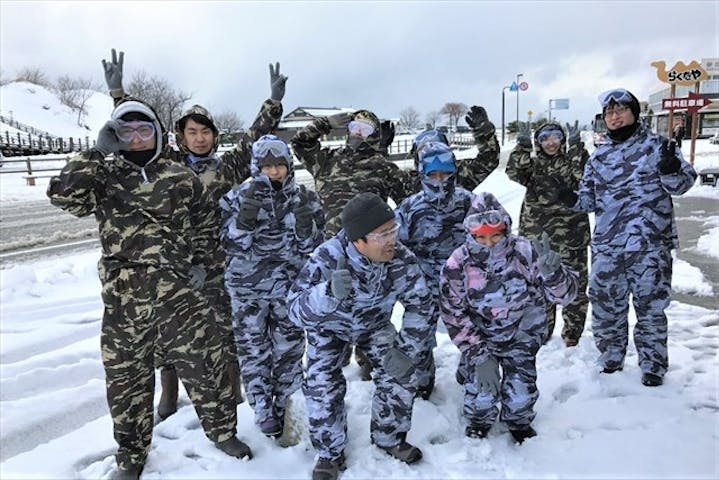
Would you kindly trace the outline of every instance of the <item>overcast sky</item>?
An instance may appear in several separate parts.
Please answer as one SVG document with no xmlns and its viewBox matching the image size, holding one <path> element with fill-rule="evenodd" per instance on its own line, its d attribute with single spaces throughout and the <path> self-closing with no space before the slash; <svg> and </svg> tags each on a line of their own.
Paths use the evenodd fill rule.
<svg viewBox="0 0 719 480">
<path fill-rule="evenodd" d="M 719 56 L 719 1 L 475 2 L 384 1 L 380 2 L 273 2 L 205 1 L 41 2 L 0 0 L 0 62 L 2 78 L 12 78 L 22 66 L 41 66 L 52 79 L 64 74 L 87 76 L 105 84 L 100 59 L 109 57 L 111 48 L 125 51 L 125 79 L 140 70 L 167 78 L 174 87 L 193 93 L 192 103 L 201 103 L 215 112 L 236 111 L 247 124 L 251 122 L 262 100 L 269 96 L 268 62 L 280 61 L 281 71 L 289 77 L 284 104 L 286 113 L 298 106 L 348 106 L 371 109 L 384 118 L 397 118 L 403 109 L 412 105 L 423 116 L 450 101 L 484 105 L 495 123 L 500 125 L 502 87 L 510 85 L 520 72 L 530 88 L 520 94 L 520 119 L 526 119 L 528 109 L 545 116 L 549 98 L 570 98 L 570 110 L 555 112 L 560 120 L 588 123 L 598 108 L 597 93 L 618 86 L 629 88 L 642 100 L 661 87 L 651 62 L 665 59 L 669 68 L 676 62 Z M 507 91 L 507 121 L 516 118 L 516 95 Z"/>
</svg>

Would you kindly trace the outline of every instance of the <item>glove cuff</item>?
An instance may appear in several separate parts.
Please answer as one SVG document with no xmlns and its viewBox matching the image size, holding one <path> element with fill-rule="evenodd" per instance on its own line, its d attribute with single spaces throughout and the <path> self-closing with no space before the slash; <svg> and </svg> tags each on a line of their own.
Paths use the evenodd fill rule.
<svg viewBox="0 0 719 480">
<path fill-rule="evenodd" d="M 121 87 L 119 88 L 110 90 L 110 96 L 114 99 L 118 99 L 122 98 L 126 96 L 124 89 Z"/>
</svg>

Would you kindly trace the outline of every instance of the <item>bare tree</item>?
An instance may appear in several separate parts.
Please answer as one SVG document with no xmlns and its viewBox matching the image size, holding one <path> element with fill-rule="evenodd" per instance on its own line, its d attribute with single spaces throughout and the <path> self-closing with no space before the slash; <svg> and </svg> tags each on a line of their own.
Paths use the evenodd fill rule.
<svg viewBox="0 0 719 480">
<path fill-rule="evenodd" d="M 419 112 L 413 107 L 410 106 L 404 109 L 400 113 L 400 117 L 399 124 L 401 128 L 409 130 L 415 129 L 420 127 L 421 125 Z"/>
<path fill-rule="evenodd" d="M 444 105 L 440 111 L 440 114 L 448 116 L 449 127 L 456 126 L 460 117 L 468 111 L 468 107 L 464 103 L 458 102 L 449 102 Z"/>
<path fill-rule="evenodd" d="M 87 115 L 86 105 L 88 101 L 99 87 L 91 78 L 71 77 L 67 75 L 63 75 L 58 78 L 53 88 L 63 104 L 78 112 L 77 125 L 82 126 L 83 117 Z"/>
<path fill-rule="evenodd" d="M 3 86 L 8 84 L 12 81 L 10 79 L 5 76 L 3 71 L 1 67 L 0 70 L 0 86 Z"/>
<path fill-rule="evenodd" d="M 431 128 L 436 128 L 436 123 L 440 120 L 441 116 L 440 112 L 435 111 L 431 111 L 427 113 L 426 118 L 427 125 Z"/>
<path fill-rule="evenodd" d="M 230 134 L 237 133 L 243 127 L 244 123 L 242 119 L 234 112 L 230 111 L 224 111 L 213 117 L 216 125 L 220 133 Z"/>
<path fill-rule="evenodd" d="M 139 71 L 132 78 L 126 89 L 127 93 L 142 100 L 148 104 L 156 111 L 161 122 L 170 132 L 174 127 L 174 120 L 178 118 L 181 114 L 185 103 L 192 98 L 192 95 L 182 91 L 174 89 L 167 80 L 156 76 L 149 77 L 145 71 Z"/>
<path fill-rule="evenodd" d="M 41 68 L 36 66 L 32 66 L 30 67 L 24 67 L 18 70 L 15 81 L 23 81 L 35 84 L 40 86 L 47 87 L 51 87 L 50 82 L 47 76 Z"/>
</svg>

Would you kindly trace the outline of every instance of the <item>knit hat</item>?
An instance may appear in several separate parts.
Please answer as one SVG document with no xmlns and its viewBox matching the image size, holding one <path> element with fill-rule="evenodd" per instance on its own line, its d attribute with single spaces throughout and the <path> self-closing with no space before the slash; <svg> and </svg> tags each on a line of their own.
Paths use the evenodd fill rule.
<svg viewBox="0 0 719 480">
<path fill-rule="evenodd" d="M 342 226 L 350 241 L 354 241 L 363 237 L 385 223 L 395 218 L 393 210 L 377 194 L 364 192 L 357 195 L 350 200 L 343 209 L 341 216 Z"/>
<path fill-rule="evenodd" d="M 628 107 L 631 111 L 635 119 L 635 123 L 639 122 L 640 118 L 640 111 L 641 107 L 639 102 L 635 95 L 627 90 L 623 90 L 623 92 L 626 92 L 625 98 L 618 101 L 613 98 L 603 107 L 602 112 L 604 114 L 608 106 L 612 103 L 617 103 L 622 104 Z"/>
</svg>

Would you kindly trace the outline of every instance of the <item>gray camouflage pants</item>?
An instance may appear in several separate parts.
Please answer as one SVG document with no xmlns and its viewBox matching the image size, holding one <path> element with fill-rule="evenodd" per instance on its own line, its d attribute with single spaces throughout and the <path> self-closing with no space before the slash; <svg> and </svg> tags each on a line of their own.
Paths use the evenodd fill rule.
<svg viewBox="0 0 719 480">
<path fill-rule="evenodd" d="M 637 320 L 633 334 L 634 342 L 638 356 L 638 362 L 642 372 L 663 376 L 668 369 L 667 335 L 667 319 L 664 311 L 670 302 L 672 267 L 671 251 L 667 248 L 659 248 L 653 251 L 629 252 L 618 251 L 610 252 L 592 252 L 592 265 L 589 286 L 589 297 L 592 303 L 592 327 L 596 345 L 601 355 L 600 362 L 604 366 L 614 367 L 623 365 L 628 343 L 628 314 L 630 293 Z"/>
</svg>

